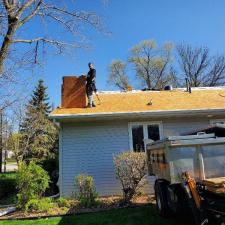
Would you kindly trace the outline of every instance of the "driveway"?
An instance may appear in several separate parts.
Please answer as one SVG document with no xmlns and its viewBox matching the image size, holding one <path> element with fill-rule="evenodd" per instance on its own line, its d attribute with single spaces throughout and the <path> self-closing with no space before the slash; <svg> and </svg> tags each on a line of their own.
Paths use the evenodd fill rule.
<svg viewBox="0 0 225 225">
<path fill-rule="evenodd" d="M 17 163 L 15 162 L 9 162 L 8 164 L 7 162 L 6 168 L 6 172 L 10 172 L 15 171 L 18 169 Z M 3 170 L 4 172 L 4 165 L 2 165 Z"/>
</svg>

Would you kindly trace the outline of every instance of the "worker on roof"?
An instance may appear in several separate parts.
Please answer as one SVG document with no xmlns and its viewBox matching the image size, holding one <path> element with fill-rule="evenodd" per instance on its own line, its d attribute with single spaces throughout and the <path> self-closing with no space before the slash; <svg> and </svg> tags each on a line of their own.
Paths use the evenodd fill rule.
<svg viewBox="0 0 225 225">
<path fill-rule="evenodd" d="M 89 71 L 87 75 L 86 82 L 86 91 L 88 99 L 88 103 L 87 107 L 89 108 L 96 107 L 95 103 L 94 105 L 93 96 L 93 92 L 96 92 L 97 91 L 96 86 L 95 79 L 96 81 L 96 69 L 95 71 L 93 63 L 89 62 L 91 63 L 88 63 Z"/>
</svg>

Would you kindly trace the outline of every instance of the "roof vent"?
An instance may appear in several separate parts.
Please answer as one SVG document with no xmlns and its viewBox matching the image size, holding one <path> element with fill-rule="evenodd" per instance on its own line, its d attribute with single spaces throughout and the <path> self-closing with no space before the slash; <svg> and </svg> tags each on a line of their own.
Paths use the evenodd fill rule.
<svg viewBox="0 0 225 225">
<path fill-rule="evenodd" d="M 127 87 L 127 91 L 132 91 L 133 90 L 132 86 L 128 85 Z"/>
<path fill-rule="evenodd" d="M 173 90 L 173 86 L 172 85 L 168 85 L 164 87 L 164 90 L 169 91 Z"/>
</svg>

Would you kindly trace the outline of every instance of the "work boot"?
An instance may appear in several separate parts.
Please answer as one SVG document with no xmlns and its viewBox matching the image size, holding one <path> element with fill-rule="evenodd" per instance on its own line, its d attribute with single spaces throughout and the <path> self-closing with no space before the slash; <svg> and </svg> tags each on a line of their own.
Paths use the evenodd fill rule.
<svg viewBox="0 0 225 225">
<path fill-rule="evenodd" d="M 87 104 L 86 108 L 92 108 L 92 106 L 89 102 L 88 105 Z"/>
<path fill-rule="evenodd" d="M 92 107 L 96 107 L 96 106 L 93 101 L 92 106 Z"/>
</svg>

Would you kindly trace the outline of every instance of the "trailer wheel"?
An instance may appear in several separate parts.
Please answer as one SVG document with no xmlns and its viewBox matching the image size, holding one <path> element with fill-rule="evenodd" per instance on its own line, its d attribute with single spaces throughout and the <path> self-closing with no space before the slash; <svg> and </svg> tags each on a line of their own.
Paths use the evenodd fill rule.
<svg viewBox="0 0 225 225">
<path fill-rule="evenodd" d="M 172 184 L 174 185 L 169 185 L 167 189 L 167 200 L 170 210 L 176 215 L 184 215 L 188 213 L 189 212 L 191 213 L 187 203 L 188 201 L 186 194 L 180 184 Z"/>
<path fill-rule="evenodd" d="M 225 218 L 221 218 L 218 223 L 218 225 L 225 225 Z"/>
<path fill-rule="evenodd" d="M 170 214 L 170 210 L 168 205 L 167 196 L 167 189 L 168 183 L 166 181 L 160 180 L 156 180 L 155 185 L 154 187 L 155 191 L 156 200 L 157 208 L 161 216 L 168 217 Z"/>
</svg>

